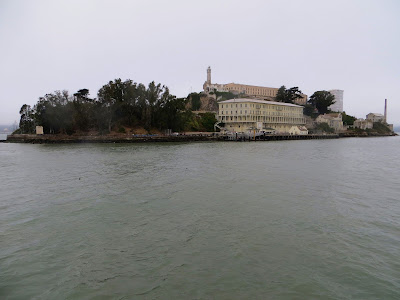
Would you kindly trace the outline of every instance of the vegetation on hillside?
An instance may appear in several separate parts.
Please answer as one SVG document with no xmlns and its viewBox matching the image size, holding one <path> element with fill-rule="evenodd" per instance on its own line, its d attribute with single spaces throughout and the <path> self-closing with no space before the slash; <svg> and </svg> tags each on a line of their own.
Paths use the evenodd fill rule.
<svg viewBox="0 0 400 300">
<path fill-rule="evenodd" d="M 381 122 L 375 122 L 373 123 L 373 127 L 372 129 L 379 134 L 388 134 L 392 132 L 389 127 L 385 124 Z"/>
<path fill-rule="evenodd" d="M 199 110 L 201 106 L 201 102 L 200 98 L 202 94 L 203 93 L 198 93 L 192 92 L 194 93 L 190 93 L 187 98 L 188 100 L 189 102 L 190 100 L 192 110 L 195 111 Z"/>
<path fill-rule="evenodd" d="M 56 91 L 40 97 L 38 101 L 33 107 L 25 104 L 21 107 L 19 133 L 35 133 L 35 126 L 43 126 L 45 133 L 62 133 L 69 134 L 94 130 L 100 133 L 107 133 L 114 130 L 122 133 L 126 132 L 125 128 L 142 127 L 149 131 L 153 129 L 159 130 L 170 129 L 174 131 L 193 130 L 207 130 L 211 128 L 210 123 L 215 122 L 207 113 L 204 117 L 195 115 L 189 110 L 185 109 L 186 99 L 176 97 L 170 93 L 168 87 L 152 82 L 147 86 L 128 80 L 116 79 L 107 83 L 98 91 L 96 99 L 89 98 L 89 89 L 81 89 L 72 95 L 67 91 Z"/>
<path fill-rule="evenodd" d="M 332 128 L 326 123 L 318 123 L 315 128 L 315 131 L 319 132 L 317 131 L 328 133 L 334 133 L 334 128 Z"/>
<path fill-rule="evenodd" d="M 352 126 L 354 123 L 354 122 L 357 118 L 353 116 L 349 115 L 348 115 L 344 112 L 342 112 L 342 116 L 343 124 L 346 125 Z"/>
<path fill-rule="evenodd" d="M 230 92 L 220 92 L 215 90 L 214 92 L 216 95 L 218 101 L 222 101 L 236 98 L 244 95 L 241 94 L 237 95 L 236 95 Z"/>
</svg>

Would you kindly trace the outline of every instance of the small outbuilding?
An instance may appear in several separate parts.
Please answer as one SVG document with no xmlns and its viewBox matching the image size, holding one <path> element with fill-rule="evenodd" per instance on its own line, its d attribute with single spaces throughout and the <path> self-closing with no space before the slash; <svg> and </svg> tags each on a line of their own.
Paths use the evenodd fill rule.
<svg viewBox="0 0 400 300">
<path fill-rule="evenodd" d="M 384 122 L 385 120 L 385 119 L 384 115 L 377 113 L 370 113 L 366 115 L 366 119 L 371 121 L 374 122 Z"/>
<path fill-rule="evenodd" d="M 289 134 L 292 135 L 308 135 L 308 129 L 304 126 L 292 126 L 289 131 Z"/>
<path fill-rule="evenodd" d="M 365 120 L 361 118 L 356 120 L 355 119 L 353 126 L 354 128 L 367 129 L 372 129 L 373 127 L 373 121 L 371 120 Z"/>
<path fill-rule="evenodd" d="M 318 124 L 322 123 L 326 123 L 337 132 L 343 131 L 344 130 L 343 126 L 342 115 L 341 113 L 331 113 L 327 114 L 319 115 L 316 119 L 316 123 Z"/>
<path fill-rule="evenodd" d="M 44 133 L 43 126 L 36 126 L 36 134 L 39 135 L 43 135 Z"/>
</svg>

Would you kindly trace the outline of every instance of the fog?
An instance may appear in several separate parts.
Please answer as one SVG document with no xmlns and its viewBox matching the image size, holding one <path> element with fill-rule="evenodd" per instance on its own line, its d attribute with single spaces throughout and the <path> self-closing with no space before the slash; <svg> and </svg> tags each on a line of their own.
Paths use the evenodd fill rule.
<svg viewBox="0 0 400 300">
<path fill-rule="evenodd" d="M 384 113 L 384 98 L 388 98 L 388 123 L 400 124 L 400 104 L 397 90 L 400 82 L 400 1 L 337 1 L 258 1 L 254 0 L 244 1 L 181 1 L 177 0 L 165 1 L 71 1 L 28 1 L 2 0 L 0 4 L 0 80 L 1 84 L 0 103 L 0 124 L 11 124 L 19 120 L 19 109 L 24 104 L 34 105 L 40 96 L 58 90 L 67 89 L 71 94 L 82 88 L 88 88 L 92 97 L 96 97 L 98 89 L 114 78 L 129 79 L 146 84 L 153 80 L 168 86 L 172 94 L 182 97 L 191 92 L 200 92 L 206 77 L 206 67 L 211 66 L 213 83 L 227 83 L 232 82 L 272 87 L 297 86 L 309 96 L 317 90 L 344 89 L 344 109 L 349 114 L 364 118 L 368 112 Z"/>
</svg>

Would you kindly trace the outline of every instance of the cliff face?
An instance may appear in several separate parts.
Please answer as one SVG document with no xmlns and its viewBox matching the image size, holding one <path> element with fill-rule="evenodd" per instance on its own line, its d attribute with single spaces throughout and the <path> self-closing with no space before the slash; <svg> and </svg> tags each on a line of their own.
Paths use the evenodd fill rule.
<svg viewBox="0 0 400 300">
<path fill-rule="evenodd" d="M 215 97 L 206 95 L 207 94 L 197 94 L 193 93 L 193 94 L 189 96 L 189 100 L 186 106 L 187 109 L 191 109 L 194 111 L 205 111 L 214 112 L 218 110 L 218 106 Z"/>
<path fill-rule="evenodd" d="M 200 98 L 201 105 L 199 110 L 204 111 L 217 111 L 218 109 L 218 107 L 216 99 L 212 97 L 205 95 L 201 97 Z"/>
</svg>

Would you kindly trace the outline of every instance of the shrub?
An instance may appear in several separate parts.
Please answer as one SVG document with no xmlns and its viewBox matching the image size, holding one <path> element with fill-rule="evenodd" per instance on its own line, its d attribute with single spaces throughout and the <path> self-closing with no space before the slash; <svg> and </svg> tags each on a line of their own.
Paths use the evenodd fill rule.
<svg viewBox="0 0 400 300">
<path fill-rule="evenodd" d="M 319 123 L 318 125 L 317 123 L 316 129 L 327 133 L 334 133 L 334 129 L 330 127 L 327 123 Z"/>
</svg>

